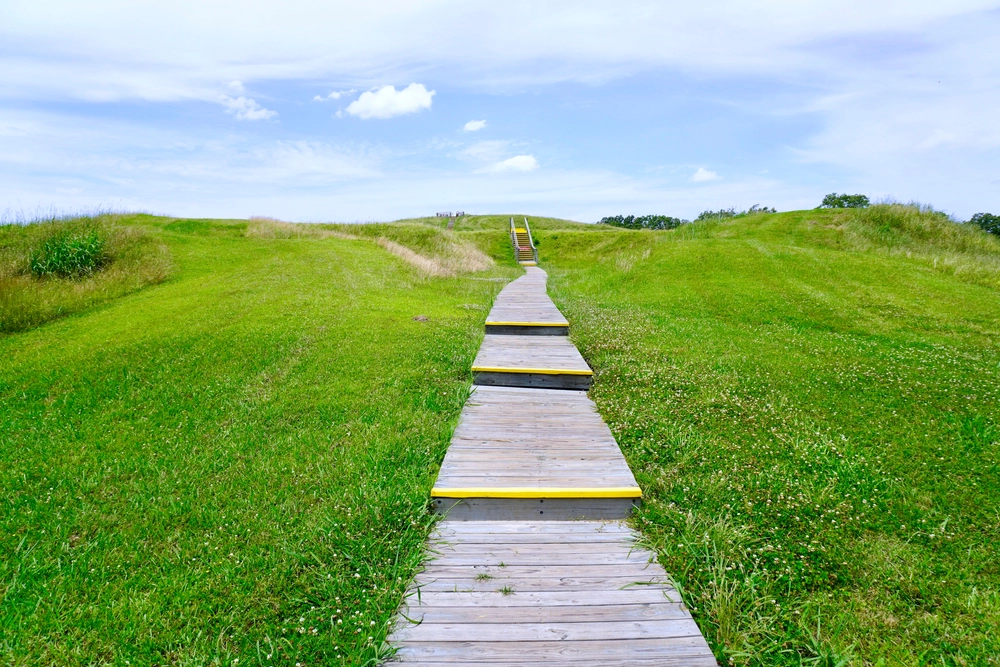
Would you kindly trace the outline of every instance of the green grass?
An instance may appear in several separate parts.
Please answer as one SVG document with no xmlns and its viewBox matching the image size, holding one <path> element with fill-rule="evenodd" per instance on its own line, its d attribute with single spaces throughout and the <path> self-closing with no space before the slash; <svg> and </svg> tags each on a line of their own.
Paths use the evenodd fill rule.
<svg viewBox="0 0 1000 667">
<path fill-rule="evenodd" d="M 150 236 L 142 225 L 145 216 L 106 214 L 19 224 L 0 225 L 0 334 L 29 329 L 47 321 L 103 303 L 166 279 L 172 269 L 168 248 Z"/>
<path fill-rule="evenodd" d="M 163 283 L 76 302 L 76 313 L 0 340 L 0 663 L 15 665 L 362 665 L 375 659 L 428 532 L 427 495 L 469 387 L 469 370 L 491 299 L 515 274 L 503 216 L 468 216 L 447 232 L 445 219 L 417 219 L 372 226 L 301 226 L 271 221 L 186 220 L 133 215 L 122 223 L 173 257 L 173 274 Z M 637 232 L 531 217 L 552 294 L 572 322 L 574 339 L 597 373 L 593 394 L 646 492 L 636 524 L 677 582 L 723 665 L 986 665 L 1000 662 L 1000 465 L 999 241 L 926 210 L 889 205 L 862 211 L 806 211 L 693 224 L 668 232 Z"/>
<path fill-rule="evenodd" d="M 645 502 L 635 522 L 681 588 L 722 665 L 984 665 L 1000 663 L 1000 321 L 996 265 L 1000 244 L 977 230 L 956 225 L 930 211 L 890 206 L 862 212 L 806 211 L 697 224 L 666 232 L 605 231 L 601 236 L 564 229 L 540 232 L 542 266 L 550 271 L 550 291 L 571 322 L 574 340 L 597 373 L 592 395 L 620 443 L 644 491 Z"/>
<path fill-rule="evenodd" d="M 23 333 L 0 337 L 0 605 L 0 663 L 11 665 L 229 665 L 364 664 L 378 656 L 388 625 L 419 559 L 428 528 L 427 495 L 470 383 L 469 369 L 492 296 L 516 270 L 508 265 L 450 278 L 429 278 L 371 241 L 306 234 L 289 239 L 248 237 L 246 221 L 174 220 L 146 216 L 132 221 L 169 248 L 176 266 L 172 279 Z"/>
</svg>

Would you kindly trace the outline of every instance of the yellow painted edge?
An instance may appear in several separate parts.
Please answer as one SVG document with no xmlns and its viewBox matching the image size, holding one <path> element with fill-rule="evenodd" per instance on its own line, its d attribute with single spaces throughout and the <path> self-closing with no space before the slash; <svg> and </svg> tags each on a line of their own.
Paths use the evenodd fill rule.
<svg viewBox="0 0 1000 667">
<path fill-rule="evenodd" d="M 497 367 L 483 367 L 473 366 L 471 370 L 474 372 L 493 372 L 510 373 L 533 374 L 562 375 L 574 375 L 589 376 L 594 374 L 591 370 L 550 369 L 515 368 Z"/>
<path fill-rule="evenodd" d="M 434 487 L 431 492 L 431 497 L 462 498 L 640 498 L 642 494 L 640 487 L 571 488 L 559 487 L 553 488 L 511 487 L 453 488 L 442 488 Z"/>
<path fill-rule="evenodd" d="M 563 323 L 551 322 L 516 322 L 494 321 L 489 321 L 485 322 L 485 326 L 526 326 L 549 327 L 569 327 L 568 322 Z"/>
<path fill-rule="evenodd" d="M 526 232 L 526 229 L 524 228 L 515 228 L 515 232 Z"/>
</svg>

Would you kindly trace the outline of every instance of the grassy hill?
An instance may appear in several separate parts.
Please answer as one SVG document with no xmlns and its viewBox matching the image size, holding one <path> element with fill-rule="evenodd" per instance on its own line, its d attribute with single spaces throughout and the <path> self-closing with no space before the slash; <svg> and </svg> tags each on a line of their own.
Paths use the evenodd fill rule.
<svg viewBox="0 0 1000 667">
<path fill-rule="evenodd" d="M 592 396 L 615 433 L 645 492 L 645 505 L 636 523 L 679 583 L 721 661 L 737 664 L 906 665 L 985 665 L 1000 662 L 1000 407 L 1000 243 L 984 234 L 910 207 L 883 207 L 858 213 L 811 211 L 754 216 L 660 232 L 607 231 L 599 237 L 570 231 L 540 232 L 543 264 L 551 272 L 550 291 L 571 322 L 574 340 L 597 373 Z"/>
<path fill-rule="evenodd" d="M 271 222 L 180 220 L 136 216 L 121 220 L 167 245 L 175 268 L 172 279 L 22 333 L 0 337 L 0 579 L 0 663 L 7 665 L 230 665 L 361 664 L 377 655 L 389 620 L 418 561 L 428 527 L 427 496 L 470 383 L 469 368 L 482 336 L 482 323 L 494 295 L 516 271 L 510 264 L 450 277 L 435 277 L 368 240 L 345 238 L 330 229 L 292 230 Z M 439 245 L 432 236 L 410 250 L 427 259 Z"/>
<path fill-rule="evenodd" d="M 509 256 L 506 216 L 468 216 L 446 231 L 447 220 L 430 218 L 375 225 L 290 225 L 271 220 L 227 221 L 125 216 L 110 222 L 157 250 L 158 280 L 123 282 L 113 289 L 81 289 L 91 278 L 33 283 L 10 267 L 8 285 L 45 290 L 60 307 L 0 338 L 0 554 L 0 662 L 16 665 L 233 665 L 362 664 L 375 658 L 428 531 L 427 495 L 470 384 L 469 370 L 493 296 L 518 271 Z M 659 233 L 531 218 L 551 292 L 572 323 L 574 340 L 598 374 L 592 394 L 620 442 L 647 496 L 636 525 L 675 577 L 723 665 L 980 665 L 1000 662 L 1000 571 L 996 556 L 1000 542 L 1000 345 L 1000 243 L 916 208 L 877 207 L 863 212 L 803 211 L 694 224 Z M 0 230 L 0 259 L 14 268 L 25 260 L 20 230 Z"/>
</svg>

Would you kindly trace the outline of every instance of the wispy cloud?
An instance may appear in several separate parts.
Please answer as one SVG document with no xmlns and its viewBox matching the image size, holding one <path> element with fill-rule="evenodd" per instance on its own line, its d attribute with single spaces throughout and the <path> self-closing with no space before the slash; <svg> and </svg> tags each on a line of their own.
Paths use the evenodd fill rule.
<svg viewBox="0 0 1000 667">
<path fill-rule="evenodd" d="M 428 91 L 423 84 L 412 83 L 404 89 L 397 91 L 393 85 L 384 86 L 374 91 L 368 91 L 364 93 L 347 107 L 346 113 L 364 119 L 386 119 L 400 115 L 414 113 L 424 109 L 431 109 L 432 99 L 436 91 Z"/>
<path fill-rule="evenodd" d="M 502 161 L 493 166 L 493 171 L 498 172 L 527 172 L 535 170 L 539 168 L 539 164 L 536 158 L 532 155 L 518 155 Z"/>
<path fill-rule="evenodd" d="M 337 100 L 342 97 L 350 95 L 356 92 L 355 88 L 350 90 L 338 91 L 332 91 L 328 94 L 324 96 L 322 95 L 317 95 L 312 98 L 316 101 Z"/>
<path fill-rule="evenodd" d="M 222 103 L 226 108 L 227 112 L 235 115 L 237 120 L 245 120 L 249 121 L 266 120 L 278 115 L 276 111 L 271 110 L 261 107 L 255 100 L 242 96 L 235 98 L 223 96 Z"/>
<path fill-rule="evenodd" d="M 487 124 L 487 120 L 469 120 L 463 127 L 463 131 L 468 132 L 475 132 L 485 128 Z"/>
<path fill-rule="evenodd" d="M 699 167 L 690 178 L 690 181 L 694 183 L 701 183 L 719 180 L 721 177 L 716 172 L 706 169 L 703 167 Z"/>
</svg>

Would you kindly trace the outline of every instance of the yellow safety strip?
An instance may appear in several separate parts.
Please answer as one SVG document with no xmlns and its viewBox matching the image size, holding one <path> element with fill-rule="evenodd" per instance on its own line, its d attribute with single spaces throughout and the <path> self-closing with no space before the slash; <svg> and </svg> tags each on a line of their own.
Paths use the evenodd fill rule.
<svg viewBox="0 0 1000 667">
<path fill-rule="evenodd" d="M 517 322 L 495 321 L 488 321 L 484 324 L 487 326 L 526 326 L 549 327 L 567 327 L 569 322 Z"/>
<path fill-rule="evenodd" d="M 552 369 L 515 368 L 497 367 L 485 367 L 473 366 L 471 370 L 474 372 L 489 372 L 510 373 L 533 374 L 562 375 L 574 375 L 589 376 L 594 374 L 591 370 Z"/>
<path fill-rule="evenodd" d="M 515 228 L 515 232 L 518 233 L 526 233 L 526 229 L 524 228 Z"/>
<path fill-rule="evenodd" d="M 640 498 L 642 494 L 640 487 L 571 488 L 497 487 L 471 488 L 440 488 L 434 487 L 431 492 L 431 497 L 458 498 Z"/>
</svg>

